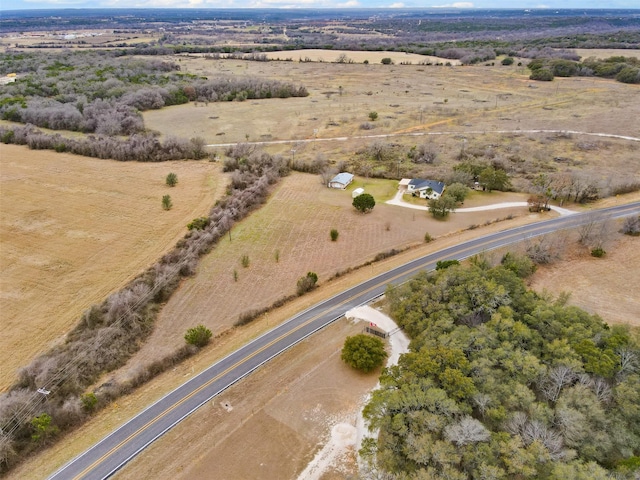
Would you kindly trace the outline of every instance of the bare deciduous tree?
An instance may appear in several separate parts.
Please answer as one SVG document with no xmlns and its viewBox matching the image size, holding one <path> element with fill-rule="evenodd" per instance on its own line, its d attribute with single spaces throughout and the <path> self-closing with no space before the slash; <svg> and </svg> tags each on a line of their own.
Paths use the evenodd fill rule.
<svg viewBox="0 0 640 480">
<path fill-rule="evenodd" d="M 590 248 L 603 248 L 606 240 L 609 238 L 612 230 L 611 222 L 608 216 L 606 216 L 599 212 L 593 212 L 588 214 L 589 216 L 588 221 L 578 228 L 579 237 L 579 241 L 581 244 Z"/>
<path fill-rule="evenodd" d="M 525 250 L 528 257 L 536 264 L 547 264 L 559 259 L 562 255 L 564 248 L 564 237 L 557 235 L 547 235 L 534 239 L 529 239 L 525 241 Z"/>
<path fill-rule="evenodd" d="M 546 376 L 542 378 L 539 384 L 539 390 L 549 401 L 556 402 L 562 390 L 562 388 L 573 383 L 578 377 L 570 366 L 560 365 L 551 369 L 550 369 Z"/>
<path fill-rule="evenodd" d="M 481 422 L 469 416 L 464 416 L 459 422 L 447 426 L 444 431 L 445 438 L 451 442 L 459 446 L 462 446 L 474 443 L 486 441 L 490 438 L 490 433 Z"/>
</svg>

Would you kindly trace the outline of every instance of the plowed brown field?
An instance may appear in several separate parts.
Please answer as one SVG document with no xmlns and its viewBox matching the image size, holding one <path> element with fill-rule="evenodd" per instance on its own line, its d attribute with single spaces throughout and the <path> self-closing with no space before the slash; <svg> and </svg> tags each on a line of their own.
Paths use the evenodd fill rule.
<svg viewBox="0 0 640 480">
<path fill-rule="evenodd" d="M 186 232 L 185 224 L 195 217 L 206 214 L 224 188 L 219 165 L 207 162 L 129 163 L 87 158 L 46 151 L 31 151 L 25 146 L 1 145 L 0 150 L 1 211 L 0 216 L 0 317 L 2 325 L 2 338 L 0 352 L 0 390 L 7 388 L 15 379 L 15 371 L 53 344 L 78 321 L 81 314 L 90 305 L 101 301 L 155 261 Z M 179 184 L 172 189 L 165 185 L 165 177 L 170 171 L 178 174 Z M 161 208 L 161 197 L 166 194 L 171 195 L 175 207 L 167 212 Z"/>
</svg>

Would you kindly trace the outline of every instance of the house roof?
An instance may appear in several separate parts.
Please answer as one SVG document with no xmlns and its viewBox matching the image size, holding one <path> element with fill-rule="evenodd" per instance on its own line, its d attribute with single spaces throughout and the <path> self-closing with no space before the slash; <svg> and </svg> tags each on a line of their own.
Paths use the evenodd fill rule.
<svg viewBox="0 0 640 480">
<path fill-rule="evenodd" d="M 440 194 L 444 191 L 445 183 L 433 180 L 417 179 L 412 179 L 408 184 L 414 186 L 414 190 L 418 191 L 430 188 L 436 193 Z"/>
<path fill-rule="evenodd" d="M 346 185 L 350 183 L 353 180 L 354 176 L 353 174 L 345 172 L 342 172 L 338 174 L 329 182 L 332 183 L 334 182 Z"/>
</svg>

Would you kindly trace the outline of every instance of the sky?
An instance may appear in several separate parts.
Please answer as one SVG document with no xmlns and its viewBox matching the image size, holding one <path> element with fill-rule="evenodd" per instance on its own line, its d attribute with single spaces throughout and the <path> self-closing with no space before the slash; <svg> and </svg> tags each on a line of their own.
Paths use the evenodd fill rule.
<svg viewBox="0 0 640 480">
<path fill-rule="evenodd" d="M 612 9 L 619 8 L 640 8 L 639 0 L 551 0 L 486 0 L 464 1 L 459 2 L 442 0 L 294 0 L 139 0 L 0 0 L 0 17 L 2 10 L 52 8 L 240 8 L 439 8 L 547 8 L 553 9 L 562 8 L 574 8 L 579 9 L 602 8 Z"/>
</svg>

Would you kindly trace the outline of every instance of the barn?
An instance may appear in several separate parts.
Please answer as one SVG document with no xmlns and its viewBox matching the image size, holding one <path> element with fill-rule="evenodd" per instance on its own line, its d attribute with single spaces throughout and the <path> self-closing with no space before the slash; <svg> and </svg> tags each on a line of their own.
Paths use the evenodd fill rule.
<svg viewBox="0 0 640 480">
<path fill-rule="evenodd" d="M 346 172 L 341 172 L 334 177 L 328 184 L 328 188 L 334 188 L 345 189 L 349 184 L 353 182 L 354 176 L 353 174 Z"/>
</svg>

